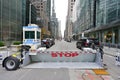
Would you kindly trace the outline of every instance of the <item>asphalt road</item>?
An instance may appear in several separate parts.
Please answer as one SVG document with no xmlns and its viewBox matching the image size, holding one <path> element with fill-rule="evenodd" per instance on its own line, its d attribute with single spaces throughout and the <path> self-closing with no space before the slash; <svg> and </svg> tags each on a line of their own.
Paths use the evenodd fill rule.
<svg viewBox="0 0 120 80">
<path fill-rule="evenodd" d="M 68 69 L 46 69 L 48 68 L 40 69 L 19 69 L 15 71 L 7 71 L 4 69 L 0 67 L 0 80 L 70 80 L 69 77 Z"/>
<path fill-rule="evenodd" d="M 15 71 L 7 71 L 3 68 L 2 68 L 0 64 L 0 80 L 80 80 L 82 79 L 77 79 L 75 78 L 76 74 L 72 74 L 75 72 L 80 70 L 70 70 L 66 68 L 60 68 L 56 69 L 50 68 L 51 69 L 47 68 L 42 68 L 30 69 L 22 68 Z M 108 69 L 107 70 L 113 78 L 115 80 L 120 80 L 118 77 L 120 76 L 120 67 L 116 66 L 115 64 L 115 60 L 113 56 L 105 55 L 104 56 L 104 60 L 103 60 L 105 64 L 107 64 L 106 68 L 107 67 Z M 56 45 L 60 45 L 56 47 L 55 45 L 50 48 L 50 49 L 47 50 L 54 49 L 55 47 L 57 51 L 57 49 L 60 50 L 58 49 L 63 50 L 80 50 L 76 48 L 75 43 L 76 42 L 70 42 L 72 43 L 61 41 L 62 42 L 57 41 L 56 43 L 57 43 Z M 60 43 L 64 43 L 64 46 L 63 48 L 63 44 Z"/>
<path fill-rule="evenodd" d="M 103 61 L 107 66 L 106 65 L 107 70 L 113 78 L 115 80 L 120 80 L 120 66 L 115 65 L 115 57 L 113 56 L 108 55 L 104 55 L 104 57 Z"/>
</svg>

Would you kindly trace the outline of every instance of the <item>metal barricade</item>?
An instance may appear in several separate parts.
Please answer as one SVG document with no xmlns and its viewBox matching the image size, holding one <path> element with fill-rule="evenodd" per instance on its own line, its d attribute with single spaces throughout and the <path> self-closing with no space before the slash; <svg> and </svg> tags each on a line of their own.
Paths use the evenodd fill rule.
<svg viewBox="0 0 120 80">
<path fill-rule="evenodd" d="M 48 62 L 94 62 L 95 60 L 96 53 L 85 51 L 40 51 L 42 52 L 38 52 L 37 55 L 31 55 L 32 61 Z"/>
<path fill-rule="evenodd" d="M 115 65 L 118 65 L 119 67 L 120 63 L 120 52 L 117 52 L 115 58 Z"/>
</svg>

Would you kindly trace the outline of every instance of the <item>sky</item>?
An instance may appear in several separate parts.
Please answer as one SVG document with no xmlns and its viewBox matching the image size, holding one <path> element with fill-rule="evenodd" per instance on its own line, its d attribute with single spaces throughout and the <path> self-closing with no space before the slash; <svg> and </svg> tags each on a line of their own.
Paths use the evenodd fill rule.
<svg viewBox="0 0 120 80">
<path fill-rule="evenodd" d="M 68 3 L 68 0 L 55 0 L 55 7 L 56 17 L 59 18 L 57 19 L 61 21 L 61 28 L 62 36 L 63 36 L 65 28 L 66 22 L 67 11 L 68 5 L 67 7 Z"/>
</svg>

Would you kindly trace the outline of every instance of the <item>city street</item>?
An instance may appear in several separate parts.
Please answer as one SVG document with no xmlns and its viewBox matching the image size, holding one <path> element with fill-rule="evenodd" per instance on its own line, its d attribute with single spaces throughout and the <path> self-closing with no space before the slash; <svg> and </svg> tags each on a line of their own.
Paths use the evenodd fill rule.
<svg viewBox="0 0 120 80">
<path fill-rule="evenodd" d="M 0 0 L 0 80 L 120 80 L 120 0 Z"/>
<path fill-rule="evenodd" d="M 80 79 L 76 78 L 79 76 L 75 76 L 78 74 L 76 73 L 80 71 L 79 69 L 75 69 L 59 68 L 21 68 L 15 71 L 7 71 L 3 68 L 0 65 L 0 80 L 82 80 L 79 78 Z M 115 80 L 120 80 L 120 79 L 118 79 L 120 73 L 119 70 L 120 72 L 120 67 L 116 66 L 115 63 L 115 58 L 113 56 L 107 55 L 105 53 L 104 58 L 104 63 L 107 64 L 107 70 L 113 78 Z M 54 45 L 50 48 L 47 50 L 80 50 L 78 49 L 77 49 L 75 45 L 77 43 L 75 42 L 74 41 L 70 43 L 71 42 L 67 42 L 62 40 L 63 41 L 56 41 L 56 44 Z"/>
</svg>

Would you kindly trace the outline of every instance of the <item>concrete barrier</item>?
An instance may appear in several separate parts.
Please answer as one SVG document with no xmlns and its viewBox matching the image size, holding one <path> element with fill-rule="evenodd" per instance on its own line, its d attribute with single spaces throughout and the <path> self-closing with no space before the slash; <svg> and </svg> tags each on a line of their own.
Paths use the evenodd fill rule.
<svg viewBox="0 0 120 80">
<path fill-rule="evenodd" d="M 38 53 L 36 54 L 38 55 L 31 55 L 31 57 L 32 61 L 36 61 L 47 62 L 95 62 L 96 57 L 96 53 L 89 52 L 79 51 L 42 51 Z"/>
</svg>

